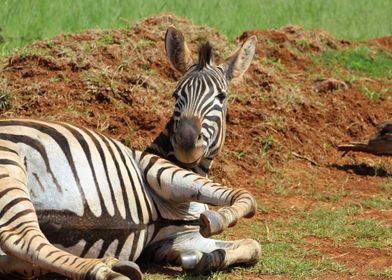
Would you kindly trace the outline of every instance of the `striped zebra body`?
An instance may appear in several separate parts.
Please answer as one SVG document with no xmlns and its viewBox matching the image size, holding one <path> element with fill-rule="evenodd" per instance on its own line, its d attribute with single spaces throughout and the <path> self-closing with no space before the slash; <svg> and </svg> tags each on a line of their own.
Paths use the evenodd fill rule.
<svg viewBox="0 0 392 280">
<path fill-rule="evenodd" d="M 254 53 L 255 38 L 251 37 L 232 57 L 219 67 L 211 66 L 211 49 L 207 46 L 199 52 L 199 63 L 189 68 L 175 90 L 176 104 L 173 116 L 165 129 L 148 149 L 142 152 L 129 149 L 119 142 L 96 132 L 64 123 L 32 120 L 0 120 L 0 248 L 7 255 L 0 255 L 0 276 L 24 278 L 31 278 L 49 272 L 55 272 L 74 279 L 115 280 L 141 279 L 142 275 L 135 261 L 142 255 L 142 261 L 170 262 L 196 272 L 225 268 L 234 264 L 253 263 L 260 258 L 260 246 L 255 240 L 219 241 L 208 238 L 235 224 L 240 218 L 253 216 L 256 210 L 256 201 L 246 190 L 228 188 L 205 178 L 213 157 L 219 152 L 224 142 L 227 82 L 222 77 L 228 80 L 246 70 Z M 187 49 L 177 30 L 169 28 L 166 38 L 166 45 L 169 58 L 174 66 L 180 70 L 185 59 L 180 57 L 174 58 L 168 44 L 180 44 L 174 54 L 185 54 L 179 50 Z M 217 211 L 209 211 L 207 204 L 221 206 Z"/>
<path fill-rule="evenodd" d="M 43 231 L 51 242 L 62 246 L 72 253 L 85 257 L 102 257 L 109 255 L 131 260 L 137 259 L 142 250 L 151 239 L 154 227 L 153 223 L 159 218 L 149 190 L 146 188 L 143 176 L 129 149 L 117 141 L 91 131 L 66 124 L 23 120 L 1 120 L 0 125 L 0 138 L 2 161 L 13 163 L 10 159 L 3 159 L 10 154 L 17 154 L 23 160 L 27 178 L 27 187 Z M 64 230 L 72 234 L 65 236 L 61 234 Z M 119 239 L 112 238 L 119 235 Z"/>
<path fill-rule="evenodd" d="M 234 223 L 240 217 L 254 214 L 255 201 L 246 191 L 229 189 L 187 170 L 181 168 L 158 156 L 131 150 L 114 140 L 88 130 L 62 123 L 36 121 L 32 120 L 0 120 L 0 212 L 6 214 L 1 216 L 0 233 L 0 246 L 7 252 L 5 241 L 12 240 L 14 245 L 19 245 L 22 241 L 21 252 L 30 260 L 30 249 L 26 242 L 35 243 L 34 256 L 51 256 L 57 254 L 55 260 L 61 260 L 64 265 L 76 262 L 67 254 L 63 254 L 58 248 L 77 256 L 92 258 L 114 257 L 123 260 L 136 260 L 145 248 L 152 244 L 159 244 L 182 233 L 208 236 L 218 233 Z M 232 205 L 233 209 L 229 207 L 223 208 L 222 213 L 209 211 L 205 203 L 216 205 Z M 35 209 L 40 228 L 49 241 L 44 238 L 31 223 L 34 219 L 30 217 Z M 22 187 L 11 187 L 5 183 L 13 178 Z M 167 254 L 163 260 L 173 261 L 179 256 Z M 195 223 L 202 216 L 200 232 Z M 76 279 L 80 279 L 71 272 L 63 274 Z M 220 221 L 215 228 L 210 226 L 211 221 Z M 46 250 L 50 243 L 57 245 Z M 51 271 L 51 267 L 42 267 Z M 24 198 L 19 193 L 24 191 Z M 214 247 L 210 244 L 211 252 Z"/>
</svg>

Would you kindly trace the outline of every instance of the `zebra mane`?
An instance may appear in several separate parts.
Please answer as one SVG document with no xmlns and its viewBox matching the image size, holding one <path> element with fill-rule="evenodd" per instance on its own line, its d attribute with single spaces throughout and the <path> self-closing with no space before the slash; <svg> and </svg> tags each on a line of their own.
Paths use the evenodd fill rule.
<svg viewBox="0 0 392 280">
<path fill-rule="evenodd" d="M 212 62 L 212 47 L 209 42 L 206 42 L 200 47 L 199 52 L 199 58 L 198 65 L 202 68 L 208 65 Z"/>
</svg>

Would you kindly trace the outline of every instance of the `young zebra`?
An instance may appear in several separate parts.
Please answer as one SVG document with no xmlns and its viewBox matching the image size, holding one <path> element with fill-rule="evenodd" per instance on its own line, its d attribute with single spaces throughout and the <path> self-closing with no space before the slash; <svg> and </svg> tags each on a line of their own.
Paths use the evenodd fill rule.
<svg viewBox="0 0 392 280">
<path fill-rule="evenodd" d="M 184 74 L 175 89 L 173 95 L 176 99 L 174 112 L 165 129 L 155 140 L 146 151 L 159 155 L 195 172 L 203 176 L 207 175 L 213 159 L 221 150 L 224 144 L 226 127 L 227 95 L 228 87 L 232 78 L 242 75 L 248 68 L 254 55 L 255 49 L 256 37 L 254 36 L 248 39 L 239 50 L 230 57 L 222 65 L 214 66 L 212 59 L 212 49 L 208 42 L 199 49 L 199 63 L 193 64 L 190 56 L 190 52 L 184 40 L 183 34 L 171 26 L 167 31 L 165 41 L 166 53 L 173 67 Z"/>
<path fill-rule="evenodd" d="M 63 123 L 28 120 L 0 120 L 0 248 L 6 255 L 0 255 L 0 276 L 16 278 L 31 278 L 50 272 L 55 272 L 73 279 L 121 280 L 142 278 L 139 268 L 134 262 L 143 253 L 144 259 L 181 265 L 185 269 L 200 272 L 216 269 L 221 269 L 234 264 L 252 264 L 260 258 L 261 252 L 260 246 L 255 240 L 219 241 L 207 238 L 235 224 L 240 217 L 252 217 L 256 210 L 256 201 L 246 190 L 225 187 L 195 173 L 182 168 L 163 158 L 173 155 L 185 166 L 201 170 L 204 175 L 209 168 L 209 162 L 223 144 L 224 134 L 225 98 L 228 81 L 246 71 L 254 54 L 256 38 L 251 36 L 228 60 L 218 67 L 211 63 L 211 50 L 209 46 L 202 47 L 199 53 L 199 63 L 190 67 L 175 91 L 177 101 L 174 115 L 167 128 L 148 150 L 161 155 L 131 150 L 117 141 L 90 130 Z M 170 27 L 166 37 L 166 50 L 171 63 L 178 69 L 184 71 L 188 64 L 186 47 L 181 33 Z M 222 206 L 216 211 L 209 211 L 205 204 Z"/>
</svg>

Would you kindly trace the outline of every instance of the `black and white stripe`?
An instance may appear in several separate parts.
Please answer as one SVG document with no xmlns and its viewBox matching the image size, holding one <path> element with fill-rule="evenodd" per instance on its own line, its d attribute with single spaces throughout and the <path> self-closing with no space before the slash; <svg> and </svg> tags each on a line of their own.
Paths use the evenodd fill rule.
<svg viewBox="0 0 392 280">
<path fill-rule="evenodd" d="M 149 238 L 143 234 L 149 224 L 157 219 L 158 215 L 153 204 L 151 197 L 144 186 L 143 177 L 137 165 L 126 147 L 114 140 L 86 129 L 80 128 L 67 124 L 20 120 L 0 121 L 0 140 L 13 142 L 17 147 L 17 151 L 11 149 L 11 153 L 16 153 L 24 159 L 29 191 L 42 228 L 51 228 L 49 239 L 56 243 L 67 239 L 53 231 L 53 225 L 57 222 L 64 228 L 72 229 L 76 231 L 80 228 L 80 234 L 74 231 L 75 240 L 94 236 L 86 233 L 94 229 L 94 224 L 98 221 L 107 225 L 107 235 L 112 243 L 112 231 L 117 231 L 137 225 L 141 228 L 139 233 L 145 241 L 141 248 L 147 243 Z M 122 244 L 110 246 L 102 239 L 102 247 L 111 247 L 107 254 L 120 255 Z M 85 253 L 89 251 L 89 247 L 100 241 L 92 238 L 90 242 L 85 242 L 82 255 L 93 256 Z M 7 160 L 12 165 L 18 165 L 8 159 L 1 159 L 0 164 L 5 164 Z M 103 248 L 96 257 L 100 257 L 106 253 Z M 127 239 L 124 235 L 122 243 L 126 243 Z M 139 255 L 132 253 L 131 259 Z M 102 231 L 102 238 L 106 235 Z M 68 246 L 73 242 L 68 241 Z M 131 230 L 130 235 L 135 233 Z"/>
<path fill-rule="evenodd" d="M 200 69 L 200 65 L 196 64 L 190 68 L 182 80 L 178 84 L 173 94 L 176 99 L 173 117 L 174 128 L 182 117 L 187 117 L 196 116 L 201 120 L 202 124 L 203 144 L 206 148 L 203 158 L 212 158 L 217 155 L 224 143 L 226 123 L 227 101 L 226 97 L 228 88 L 228 83 L 221 68 L 207 65 Z"/>
<path fill-rule="evenodd" d="M 208 235 L 232 225 L 238 218 L 255 212 L 255 201 L 246 191 L 229 189 L 187 170 L 183 169 L 156 155 L 131 150 L 115 140 L 89 130 L 63 123 L 28 120 L 0 120 L 0 246 L 4 251 L 19 259 L 38 264 L 40 271 L 54 271 L 75 279 L 84 279 L 81 275 L 103 265 L 97 258 L 112 257 L 124 260 L 136 260 L 148 245 L 178 233 L 170 230 L 171 226 L 189 225 L 194 226 L 201 214 L 206 213 L 203 222 L 213 217 L 214 221 L 221 219 L 218 229 L 210 229 L 207 221 L 204 226 Z M 232 205 L 221 213 L 211 214 L 204 203 L 219 205 Z M 8 268 L 2 264 L 2 259 L 0 255 L 0 274 L 9 274 Z M 23 270 L 31 273 L 36 272 L 36 266 Z M 88 260 L 76 256 L 92 258 Z"/>
<path fill-rule="evenodd" d="M 199 51 L 199 63 L 189 68 L 175 90 L 176 103 L 173 115 L 165 129 L 145 152 L 131 150 L 115 140 L 90 130 L 63 123 L 32 120 L 0 120 L 0 276 L 14 276 L 30 278 L 48 272 L 55 272 L 74 279 L 114 280 L 141 279 L 141 273 L 134 261 L 145 251 L 156 260 L 167 260 L 199 272 L 211 269 L 222 268 L 235 263 L 253 263 L 260 258 L 260 245 L 254 240 L 218 242 L 208 237 L 234 225 L 240 217 L 251 217 L 256 211 L 256 200 L 245 190 L 224 187 L 201 176 L 208 172 L 212 159 L 222 148 L 225 136 L 226 96 L 229 81 L 246 70 L 254 53 L 255 37 L 251 37 L 241 48 L 222 65 L 214 66 L 211 60 L 212 49 L 207 43 Z M 169 28 L 174 43 L 183 43 L 183 37 Z M 179 69 L 185 69 L 184 57 L 174 58 L 171 51 L 171 60 L 179 62 Z M 222 206 L 216 211 L 209 211 L 207 204 Z M 183 44 L 179 49 L 182 56 L 187 48 Z M 186 162 L 176 161 L 177 156 L 184 158 Z M 150 248 L 157 248 L 156 253 Z"/>
</svg>

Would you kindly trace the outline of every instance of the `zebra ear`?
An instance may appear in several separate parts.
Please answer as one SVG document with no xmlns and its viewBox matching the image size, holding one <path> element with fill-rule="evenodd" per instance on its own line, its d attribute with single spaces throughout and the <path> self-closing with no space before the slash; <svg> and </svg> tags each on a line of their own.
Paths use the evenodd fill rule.
<svg viewBox="0 0 392 280">
<path fill-rule="evenodd" d="M 250 65 L 255 53 L 257 37 L 253 35 L 244 42 L 241 47 L 237 50 L 221 65 L 224 70 L 226 75 L 227 80 L 231 80 L 240 76 L 245 73 Z"/>
<path fill-rule="evenodd" d="M 206 42 L 206 43 L 202 45 L 199 51 L 199 60 L 198 64 L 202 67 L 204 67 L 207 65 L 211 64 L 213 60 L 212 49 L 211 44 L 210 46 L 209 42 Z"/>
<path fill-rule="evenodd" d="M 165 37 L 165 44 L 166 54 L 171 64 L 174 68 L 182 73 L 185 73 L 191 63 L 191 57 L 190 52 L 184 40 L 184 35 L 173 26 L 170 26 L 167 30 Z"/>
</svg>

